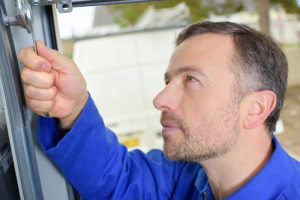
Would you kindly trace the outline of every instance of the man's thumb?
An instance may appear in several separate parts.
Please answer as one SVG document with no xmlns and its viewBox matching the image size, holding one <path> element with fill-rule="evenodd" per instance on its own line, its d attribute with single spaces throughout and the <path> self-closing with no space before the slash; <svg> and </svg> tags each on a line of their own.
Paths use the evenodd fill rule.
<svg viewBox="0 0 300 200">
<path fill-rule="evenodd" d="M 52 68 L 57 71 L 68 71 L 67 67 L 68 69 L 69 64 L 71 64 L 69 59 L 62 55 L 57 51 L 47 47 L 47 46 L 43 45 L 45 44 L 41 41 L 37 41 L 37 54 L 42 57 L 49 61 L 49 64 L 50 62 Z"/>
</svg>

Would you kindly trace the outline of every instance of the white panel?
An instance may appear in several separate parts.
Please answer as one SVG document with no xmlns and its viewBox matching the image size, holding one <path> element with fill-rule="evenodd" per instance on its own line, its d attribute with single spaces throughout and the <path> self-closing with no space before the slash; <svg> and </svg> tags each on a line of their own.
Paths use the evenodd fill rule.
<svg viewBox="0 0 300 200">
<path fill-rule="evenodd" d="M 74 48 L 74 59 L 80 68 L 86 72 L 93 72 L 98 71 L 109 70 L 113 68 L 119 68 L 119 67 L 123 68 L 135 66 L 137 65 L 136 48 L 135 50 L 134 40 L 132 35 L 122 35 L 120 36 L 113 36 L 83 41 L 76 43 Z"/>
<path fill-rule="evenodd" d="M 139 72 L 137 68 L 128 68 L 130 69 L 118 70 L 114 70 L 106 72 L 98 73 L 87 74 L 86 77 L 88 85 L 88 90 L 89 90 L 101 113 L 104 117 L 113 117 L 123 115 L 128 115 L 140 112 L 144 110 L 142 91 L 140 79 Z"/>
<path fill-rule="evenodd" d="M 159 63 L 163 62 L 168 61 L 173 50 L 175 46 L 175 42 L 176 36 L 179 31 L 179 29 L 171 29 L 169 30 L 164 30 L 147 32 L 141 33 L 137 35 L 137 43 L 138 47 L 139 63 L 145 64 L 152 63 Z M 166 66 L 162 66 L 160 67 L 164 67 Z"/>
<path fill-rule="evenodd" d="M 143 88 L 145 92 L 146 108 L 148 110 L 154 110 L 153 101 L 153 100 L 156 96 L 164 87 L 164 74 L 167 67 L 167 62 L 162 63 L 145 65 L 141 68 L 141 72 L 143 83 Z"/>
</svg>

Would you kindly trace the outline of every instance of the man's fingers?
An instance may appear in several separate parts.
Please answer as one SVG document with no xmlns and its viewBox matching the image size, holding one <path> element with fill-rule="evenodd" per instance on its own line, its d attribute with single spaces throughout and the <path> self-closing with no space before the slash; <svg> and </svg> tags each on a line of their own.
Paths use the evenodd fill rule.
<svg viewBox="0 0 300 200">
<path fill-rule="evenodd" d="M 49 62 L 44 58 L 39 56 L 34 52 L 33 48 L 23 48 L 25 49 L 21 49 L 18 55 L 19 60 L 23 63 L 24 66 L 26 66 L 32 70 L 37 71 L 41 71 L 50 72 L 51 68 L 51 66 Z"/>
<path fill-rule="evenodd" d="M 48 89 L 42 89 L 34 87 L 30 85 L 24 84 L 24 90 L 25 96 L 29 98 L 41 100 L 45 101 L 49 100 L 53 100 L 57 93 L 57 89 L 56 87 L 52 87 Z"/>
<path fill-rule="evenodd" d="M 88 98 L 88 95 L 86 89 L 86 82 L 76 65 L 72 60 L 64 56 L 58 52 L 47 47 L 39 40 L 37 43 L 37 55 L 30 47 L 19 52 L 19 60 L 24 64 L 21 75 L 24 87 L 25 98 L 28 106 L 32 109 L 32 111 L 41 115 L 45 115 L 45 113 L 49 113 L 51 117 L 56 117 L 62 120 L 63 127 L 71 126 L 83 108 Z M 43 68 L 43 64 L 50 64 Z M 40 70 L 45 69 L 47 70 Z"/>
<path fill-rule="evenodd" d="M 42 89 L 47 89 L 53 87 L 53 86 L 55 79 L 55 75 L 52 73 L 43 72 L 39 72 L 31 70 L 26 67 L 24 67 L 21 74 L 22 81 L 26 84 L 29 85 Z"/>
<path fill-rule="evenodd" d="M 39 100 L 26 97 L 26 101 L 27 105 L 31 108 L 33 112 L 42 113 L 44 113 L 49 112 L 52 108 L 54 103 L 52 102 L 55 102 L 51 100 L 49 101 L 43 101 Z"/>
<path fill-rule="evenodd" d="M 57 51 L 47 47 L 47 46 L 44 45 L 42 41 L 38 41 L 37 44 L 37 49 L 39 56 L 43 57 L 44 58 L 50 62 L 52 68 L 55 70 L 63 72 L 69 72 L 70 68 L 75 66 L 72 60 L 69 59 L 61 54 Z"/>
<path fill-rule="evenodd" d="M 71 59 L 69 59 L 61 54 L 57 51 L 47 47 L 41 41 L 37 41 L 37 52 L 39 53 L 34 52 L 33 48 L 27 48 L 21 49 L 18 55 L 19 60 L 26 66 L 32 70 L 37 71 L 41 71 L 50 72 L 51 68 L 58 71 L 67 73 L 72 71 L 72 70 L 76 69 L 75 65 Z"/>
</svg>

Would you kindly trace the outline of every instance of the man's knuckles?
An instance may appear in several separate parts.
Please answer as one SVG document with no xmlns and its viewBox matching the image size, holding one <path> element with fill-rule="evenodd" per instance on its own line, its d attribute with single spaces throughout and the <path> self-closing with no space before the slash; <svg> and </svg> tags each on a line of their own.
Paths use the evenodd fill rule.
<svg viewBox="0 0 300 200">
<path fill-rule="evenodd" d="M 27 96 L 26 101 L 27 105 L 35 112 L 47 112 L 52 109 L 53 105 L 54 105 L 54 101 L 43 101 L 35 99 L 29 98 Z"/>
<path fill-rule="evenodd" d="M 24 85 L 24 88 L 25 94 L 27 97 L 42 100 L 51 100 L 55 98 L 57 91 L 56 87 L 52 87 L 48 89 L 42 89 L 34 87 L 30 85 Z"/>
<path fill-rule="evenodd" d="M 24 83 L 34 86 L 38 88 L 42 88 L 47 89 L 45 88 L 50 88 L 53 86 L 55 79 L 55 77 L 53 73 L 42 72 L 38 72 L 31 70 L 26 67 L 24 67 L 21 74 L 21 78 Z"/>
</svg>

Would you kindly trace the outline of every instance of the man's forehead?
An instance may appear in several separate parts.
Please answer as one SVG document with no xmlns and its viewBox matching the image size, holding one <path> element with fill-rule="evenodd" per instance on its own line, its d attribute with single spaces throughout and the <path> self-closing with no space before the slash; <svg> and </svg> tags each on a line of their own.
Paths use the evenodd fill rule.
<svg viewBox="0 0 300 200">
<path fill-rule="evenodd" d="M 193 39 L 194 43 L 196 41 L 203 40 L 200 42 L 206 41 L 211 42 L 215 41 L 220 42 L 227 42 L 231 43 L 233 39 L 233 35 L 225 33 L 200 33 L 200 34 L 192 36 L 184 40 L 179 46 L 184 43 L 187 42 L 192 41 Z"/>
<path fill-rule="evenodd" d="M 214 33 L 203 33 L 189 38 L 184 41 L 179 45 L 176 47 L 175 52 L 178 50 L 181 51 L 182 49 L 185 50 L 190 50 L 195 49 L 196 51 L 200 51 L 210 53 L 208 52 L 213 53 L 218 52 L 216 51 L 222 52 L 222 50 L 226 52 L 233 50 L 234 44 L 233 36 L 228 34 Z M 210 51 L 213 50 L 215 51 Z"/>
<path fill-rule="evenodd" d="M 178 68 L 182 66 L 212 66 L 210 65 L 220 66 L 220 67 L 228 64 L 232 59 L 234 55 L 234 46 L 233 37 L 229 35 L 223 34 L 205 33 L 189 38 L 176 47 L 170 59 L 170 64 L 167 70 L 167 73 L 170 73 L 175 70 L 175 71 L 179 70 Z"/>
</svg>

